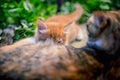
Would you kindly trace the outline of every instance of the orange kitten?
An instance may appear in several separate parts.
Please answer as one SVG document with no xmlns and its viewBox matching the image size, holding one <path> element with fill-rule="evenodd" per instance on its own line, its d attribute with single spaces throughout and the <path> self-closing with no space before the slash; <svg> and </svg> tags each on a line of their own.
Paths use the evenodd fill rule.
<svg viewBox="0 0 120 80">
<path fill-rule="evenodd" d="M 81 16 L 83 12 L 83 10 L 81 6 L 77 4 L 75 5 L 76 9 L 76 10 L 70 14 L 64 15 L 59 15 L 53 16 L 48 19 L 44 22 L 43 22 L 39 20 L 37 20 L 37 26 L 35 34 L 35 38 L 37 42 L 41 40 L 43 40 L 43 41 L 49 38 L 53 39 L 53 41 L 57 44 L 66 44 L 64 45 L 70 44 L 68 43 L 74 41 L 78 36 L 80 40 L 81 38 L 81 36 L 79 32 L 80 30 L 79 26 L 76 24 L 75 25 L 75 21 L 79 19 Z"/>
</svg>

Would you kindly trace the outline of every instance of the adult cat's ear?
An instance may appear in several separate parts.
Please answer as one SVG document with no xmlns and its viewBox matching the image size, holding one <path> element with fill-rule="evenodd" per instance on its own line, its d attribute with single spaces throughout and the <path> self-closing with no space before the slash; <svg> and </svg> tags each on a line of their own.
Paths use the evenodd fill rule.
<svg viewBox="0 0 120 80">
<path fill-rule="evenodd" d="M 36 24 L 37 22 L 37 28 L 40 33 L 45 33 L 47 31 L 47 27 L 41 20 L 37 20 Z"/>
<path fill-rule="evenodd" d="M 72 22 L 68 24 L 64 27 L 64 32 L 65 34 L 69 34 L 71 29 L 72 29 L 73 25 L 74 27 L 75 22 Z"/>
<path fill-rule="evenodd" d="M 104 27 L 109 25 L 109 19 L 106 18 L 103 12 L 99 11 L 96 11 L 92 14 L 94 14 L 95 23 L 99 26 L 97 27 Z"/>
</svg>

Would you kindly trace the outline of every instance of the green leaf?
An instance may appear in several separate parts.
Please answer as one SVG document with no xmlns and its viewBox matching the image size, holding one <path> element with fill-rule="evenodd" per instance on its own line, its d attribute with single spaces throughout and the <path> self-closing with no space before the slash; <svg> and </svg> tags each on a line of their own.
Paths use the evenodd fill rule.
<svg viewBox="0 0 120 80">
<path fill-rule="evenodd" d="M 9 9 L 8 12 L 11 13 L 16 12 L 21 9 L 19 8 L 15 8 L 13 9 Z"/>
<path fill-rule="evenodd" d="M 105 4 L 106 5 L 102 4 L 101 3 L 100 8 L 104 10 L 109 10 L 110 9 L 109 5 Z"/>
<path fill-rule="evenodd" d="M 33 11 L 33 7 L 32 6 L 28 1 L 25 1 L 23 2 L 25 10 L 29 11 Z"/>
</svg>

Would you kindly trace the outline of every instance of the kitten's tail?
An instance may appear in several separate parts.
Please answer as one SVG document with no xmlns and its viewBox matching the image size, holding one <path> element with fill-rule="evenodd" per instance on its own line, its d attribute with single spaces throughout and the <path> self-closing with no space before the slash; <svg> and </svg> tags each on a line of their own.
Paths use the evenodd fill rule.
<svg viewBox="0 0 120 80">
<path fill-rule="evenodd" d="M 76 4 L 73 6 L 77 9 L 76 10 L 68 15 L 69 16 L 71 21 L 77 21 L 79 18 L 80 20 L 80 16 L 81 17 L 83 13 L 83 9 L 81 5 L 80 4 Z"/>
</svg>

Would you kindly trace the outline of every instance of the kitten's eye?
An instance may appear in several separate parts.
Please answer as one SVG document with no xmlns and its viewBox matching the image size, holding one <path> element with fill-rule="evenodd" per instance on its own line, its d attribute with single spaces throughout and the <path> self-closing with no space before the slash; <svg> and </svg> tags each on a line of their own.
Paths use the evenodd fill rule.
<svg viewBox="0 0 120 80">
<path fill-rule="evenodd" d="M 62 44 L 63 43 L 63 39 L 59 38 L 57 41 L 58 44 Z"/>
</svg>

